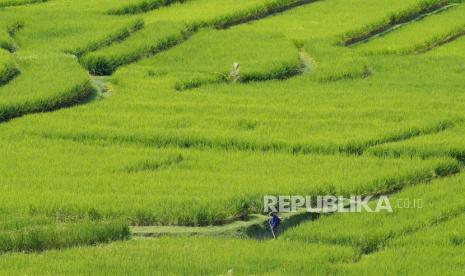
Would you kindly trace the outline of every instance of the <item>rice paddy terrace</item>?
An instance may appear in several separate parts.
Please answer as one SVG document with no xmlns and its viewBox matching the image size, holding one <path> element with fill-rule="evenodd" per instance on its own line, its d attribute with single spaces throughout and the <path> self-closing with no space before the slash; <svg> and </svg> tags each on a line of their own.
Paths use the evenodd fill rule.
<svg viewBox="0 0 465 276">
<path fill-rule="evenodd" d="M 441 0 L 98 0 L 0 0 L 0 274 L 122 274 L 202 275 L 417 274 L 463 275 L 465 271 L 465 16 L 465 2 Z M 262 214 L 264 194 L 282 195 L 390 195 L 391 202 L 407 199 L 422 199 L 423 208 L 395 208 L 393 213 L 343 213 L 307 217 L 299 215 L 284 218 L 285 230 L 276 240 L 269 239 Z"/>
</svg>

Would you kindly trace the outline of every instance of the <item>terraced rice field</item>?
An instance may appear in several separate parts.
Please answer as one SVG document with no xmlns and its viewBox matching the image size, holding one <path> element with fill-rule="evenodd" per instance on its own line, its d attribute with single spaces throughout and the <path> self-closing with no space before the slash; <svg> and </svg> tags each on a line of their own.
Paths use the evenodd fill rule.
<svg viewBox="0 0 465 276">
<path fill-rule="evenodd" d="M 465 2 L 442 0 L 142 0 L 134 1 L 0 0 L 0 274 L 9 275 L 102 275 L 309 275 L 426 274 L 463 275 L 465 271 L 465 204 L 464 197 L 465 124 Z M 263 209 L 265 195 L 388 196 L 394 212 L 369 213 L 365 212 L 325 214 L 283 214 L 283 227 L 277 239 L 272 239 Z"/>
</svg>

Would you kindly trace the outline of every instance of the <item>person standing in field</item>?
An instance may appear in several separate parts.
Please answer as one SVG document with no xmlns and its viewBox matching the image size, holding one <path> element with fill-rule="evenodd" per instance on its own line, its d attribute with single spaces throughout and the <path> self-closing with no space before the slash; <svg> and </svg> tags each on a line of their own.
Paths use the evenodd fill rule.
<svg viewBox="0 0 465 276">
<path fill-rule="evenodd" d="M 275 240 L 277 236 L 279 231 L 279 226 L 281 222 L 281 220 L 277 215 L 276 213 L 270 213 L 269 225 L 273 235 L 273 237 Z"/>
</svg>

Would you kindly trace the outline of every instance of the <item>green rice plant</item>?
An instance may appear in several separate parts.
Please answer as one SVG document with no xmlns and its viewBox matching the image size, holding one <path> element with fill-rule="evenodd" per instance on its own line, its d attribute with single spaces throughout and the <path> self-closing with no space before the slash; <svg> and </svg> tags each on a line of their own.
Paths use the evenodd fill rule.
<svg viewBox="0 0 465 276">
<path fill-rule="evenodd" d="M 388 247 L 399 246 L 399 247 L 418 246 L 458 246 L 462 244 L 465 236 L 465 228 L 463 227 L 464 221 L 464 214 L 460 214 L 453 218 L 447 219 L 432 226 L 411 234 L 410 235 L 406 235 L 394 240 L 388 244 Z"/>
<path fill-rule="evenodd" d="M 464 175 L 460 174 L 456 176 L 433 181 L 431 184 L 419 185 L 408 188 L 389 197 L 393 210 L 392 214 L 388 212 L 374 213 L 341 213 L 330 216 L 322 217 L 316 221 L 303 224 L 284 234 L 284 238 L 298 241 L 327 243 L 352 246 L 360 249 L 361 252 L 369 253 L 381 249 L 394 239 L 413 233 L 455 217 L 462 214 L 465 207 L 465 202 L 462 195 L 465 188 L 463 184 Z M 376 205 L 376 201 L 370 205 L 373 209 Z M 421 201 L 421 206 L 413 206 Z"/>
<path fill-rule="evenodd" d="M 368 61 L 366 57 L 360 56 L 348 49 L 338 46 L 333 46 L 333 43 L 327 40 L 311 40 L 304 44 L 303 50 L 308 56 L 312 57 L 312 63 L 309 72 L 312 79 L 323 82 L 343 80 L 348 80 L 360 78 L 365 78 L 371 75 L 372 70 L 368 64 Z"/>
<path fill-rule="evenodd" d="M 147 24 L 155 22 L 167 21 L 184 22 L 193 28 L 198 27 L 211 27 L 217 23 L 221 25 L 220 23 L 229 24 L 228 22 L 238 22 L 236 24 L 243 23 L 244 21 L 253 20 L 252 16 L 260 14 L 261 17 L 268 15 L 272 15 L 280 10 L 271 11 L 269 7 L 287 6 L 291 3 L 298 2 L 295 0 L 290 1 L 274 0 L 225 0 L 221 1 L 215 0 L 197 0 L 195 1 L 187 1 L 183 3 L 177 3 L 167 7 L 163 7 L 154 11 L 146 13 L 143 16 Z M 269 13 L 262 13 L 266 11 Z"/>
<path fill-rule="evenodd" d="M 129 33 L 143 26 L 142 20 L 132 17 L 116 17 L 104 14 L 107 10 L 117 5 L 131 2 L 128 0 L 115 1 L 107 0 L 102 0 L 97 3 L 86 0 L 78 2 L 74 2 L 71 6 L 67 1 L 54 1 L 49 4 L 37 5 L 27 5 L 6 9 L 2 12 L 2 16 L 0 22 L 1 29 L 6 29 L 17 22 L 23 23 L 25 27 L 15 35 L 16 44 L 21 45 L 21 49 L 26 51 L 63 52 L 71 52 L 79 54 L 83 51 L 89 51 L 109 44 L 122 39 Z"/>
<path fill-rule="evenodd" d="M 24 27 L 24 23 L 19 21 L 14 22 L 14 23 L 6 25 L 5 29 L 0 28 L 0 49 L 4 49 L 10 52 L 14 52 L 16 51 L 18 47 L 14 39 L 15 34 Z"/>
<path fill-rule="evenodd" d="M 103 119 L 80 112 L 78 120 L 73 111 L 61 112 L 51 126 L 46 118 L 32 118 L 20 124 L 38 124 L 42 126 L 26 128 L 35 133 L 60 137 L 87 137 L 94 140 L 127 141 L 145 145 L 162 147 L 168 145 L 187 147 L 226 149 L 231 148 L 260 151 L 277 151 L 295 153 L 323 153 L 348 152 L 360 154 L 368 147 L 391 141 L 397 141 L 443 129 L 451 124 L 451 120 L 461 112 L 460 102 L 451 100 L 462 95 L 455 87 L 444 87 L 425 92 L 424 87 L 436 81 L 434 77 L 418 76 L 418 83 L 425 82 L 413 91 L 407 80 L 415 75 L 411 74 L 402 81 L 404 71 L 388 77 L 380 72 L 367 80 L 374 85 L 382 80 L 387 86 L 379 86 L 368 93 L 359 93 L 364 86 L 351 82 L 334 83 L 329 91 L 327 86 L 310 81 L 306 78 L 296 78 L 291 81 L 258 83 L 212 85 L 201 87 L 194 94 L 181 96 L 175 94 L 173 87 L 178 80 L 163 80 L 162 71 L 155 71 L 153 67 L 136 65 L 119 69 L 115 77 L 119 88 L 118 98 L 91 107 L 92 111 L 107 114 Z M 410 105 L 416 102 L 424 108 L 436 106 L 439 95 L 444 104 L 428 113 L 411 110 Z M 256 127 L 248 132 L 238 125 L 243 120 L 255 122 Z M 131 121 L 134 116 L 140 118 L 136 129 Z M 399 97 L 409 97 L 410 103 L 401 101 Z M 131 106 L 125 102 L 130 99 L 136 101 Z M 118 128 L 113 128 L 114 120 L 118 121 Z M 70 121 L 79 128 L 69 127 Z M 153 87 L 157 87 L 157 94 L 153 94 Z M 287 105 L 292 103 L 293 109 L 289 110 Z M 375 127 L 382 122 L 383 128 Z M 131 81 L 138 79 L 137 85 Z M 233 114 L 242 114 L 239 118 Z M 283 100 L 288 104 L 280 104 Z M 138 91 L 137 96 L 132 91 Z M 82 115 L 87 119 L 82 121 Z M 382 101 L 383 109 L 379 106 Z"/>
<path fill-rule="evenodd" d="M 97 216 L 90 214 L 84 217 L 64 217 L 57 214 L 49 216 L 40 215 L 32 206 L 28 211 L 23 213 L 14 211 L 2 213 L 2 221 L 0 224 L 0 253 L 17 252 L 34 252 L 55 249 L 61 249 L 75 246 L 92 245 L 102 243 L 106 243 L 117 240 L 123 240 L 129 237 L 129 229 L 126 223 L 118 221 L 106 221 Z"/>
<path fill-rule="evenodd" d="M 22 5 L 27 5 L 31 4 L 48 2 L 50 0 L 0 0 L 0 8 L 5 7 L 17 6 Z"/>
<path fill-rule="evenodd" d="M 155 54 L 168 48 L 186 39 L 188 33 L 184 25 L 180 23 L 162 22 L 148 25 L 143 29 L 133 34 L 128 38 L 123 41 L 97 51 L 85 55 L 81 58 L 81 62 L 93 75 L 110 75 L 120 66 L 136 61 L 144 57 Z"/>
<path fill-rule="evenodd" d="M 301 42 L 314 39 L 321 39 L 336 38 L 343 34 L 362 27 L 396 12 L 408 9 L 420 2 L 417 0 L 411 0 L 403 1 L 399 0 L 385 1 L 378 1 L 356 0 L 351 1 L 349 6 L 345 0 L 336 0 L 332 1 L 316 1 L 310 4 L 295 8 L 274 16 L 261 19 L 246 25 L 242 25 L 235 28 L 257 31 L 270 30 L 281 33 L 293 40 Z"/>
<path fill-rule="evenodd" d="M 278 275 L 400 273 L 461 272 L 465 236 L 458 220 L 465 207 L 463 199 L 463 175 L 451 176 L 463 170 L 463 122 L 464 84 L 463 4 L 451 6 L 452 1 L 390 0 L 333 0 L 329 1 L 237 0 L 155 1 L 105 0 L 55 1 L 41 5 L 23 5 L 0 10 L 0 41 L 10 41 L 9 53 L 0 52 L 0 66 L 17 62 L 22 74 L 0 86 L 0 114 L 4 120 L 30 113 L 35 113 L 0 124 L 0 228 L 1 274 L 239 274 Z M 406 199 L 423 199 L 423 210 L 396 208 L 393 214 L 336 214 L 303 224 L 272 241 L 201 238 L 138 240 L 99 245 L 129 237 L 128 226 L 174 226 L 190 234 L 191 227 L 214 225 L 216 229 L 263 211 L 263 195 L 377 195 L 397 192 L 390 197 L 393 204 Z M 367 56 L 363 49 L 384 40 L 419 55 L 381 55 L 382 51 Z M 92 94 L 92 82 L 100 87 L 101 100 L 87 101 Z M 113 74 L 105 78 L 90 77 L 78 61 L 94 74 Z M 107 12 L 126 9 L 129 14 L 114 17 Z M 370 38 L 367 44 L 351 45 L 364 38 Z M 429 261 L 423 268 L 415 263 Z M 450 258 L 446 252 L 459 252 Z M 377 37 L 380 31 L 393 30 Z M 78 59 L 62 52 L 72 52 Z"/>
<path fill-rule="evenodd" d="M 71 53 L 77 56 L 81 56 L 88 52 L 91 52 L 110 45 L 113 43 L 124 40 L 128 37 L 133 33 L 138 31 L 144 27 L 144 20 L 138 19 L 130 23 L 129 25 L 125 26 L 118 30 L 106 35 L 102 38 L 91 42 L 85 45 L 83 45 L 73 49 L 69 49 L 67 52 Z"/>
<path fill-rule="evenodd" d="M 236 12 L 226 15 L 218 17 L 209 22 L 208 24 L 220 29 L 227 28 L 236 25 L 256 20 L 269 16 L 273 14 L 278 13 L 303 5 L 316 1 L 318 0 L 274 0 L 272 1 L 268 1 L 261 5 L 254 7 L 249 10 L 245 10 Z"/>
<path fill-rule="evenodd" d="M 396 64 L 390 60 L 384 60 L 374 64 L 377 75 L 367 83 L 342 84 L 328 88 L 313 84 L 301 79 L 285 83 L 273 83 L 248 86 L 243 85 L 206 87 L 188 99 L 192 106 L 201 105 L 205 102 L 217 102 L 220 96 L 223 102 L 229 102 L 231 90 L 246 101 L 260 107 L 264 102 L 270 108 L 259 108 L 256 113 L 241 105 L 239 101 L 228 105 L 228 112 L 221 111 L 222 107 L 208 109 L 214 116 L 205 116 L 203 108 L 198 108 L 198 113 L 172 114 L 173 105 L 178 101 L 181 110 L 187 110 L 183 100 L 170 94 L 170 89 L 161 90 L 168 85 L 159 78 L 168 72 L 157 70 L 147 63 L 142 66 L 138 64 L 121 71 L 116 78 L 119 84 L 121 101 L 119 105 L 123 106 L 127 116 L 132 116 L 140 111 L 152 113 L 149 118 L 169 118 L 173 121 L 188 121 L 187 125 L 181 133 L 173 128 L 169 135 L 157 135 L 140 127 L 139 134 L 126 135 L 124 130 L 119 131 L 121 140 L 130 139 L 153 145 L 173 144 L 178 145 L 213 145 L 217 147 L 238 147 L 247 149 L 281 149 L 293 152 L 334 152 L 340 150 L 361 153 L 365 147 L 379 143 L 407 138 L 436 130 L 446 122 L 445 118 L 453 118 L 448 112 L 454 110 L 458 113 L 459 108 L 454 100 L 457 95 L 451 92 L 452 86 L 444 87 L 445 83 L 460 80 L 451 78 L 452 74 L 437 74 L 450 65 L 450 62 L 437 63 L 432 67 L 428 65 L 424 66 L 426 74 L 416 74 L 406 70 L 391 70 Z M 433 91 L 427 84 L 440 83 L 441 96 L 445 102 L 450 99 L 444 109 L 440 108 L 426 115 L 434 119 L 425 119 L 425 114 L 410 111 L 410 104 L 400 101 L 400 96 L 422 103 L 434 104 L 434 101 L 427 101 L 425 97 L 431 97 Z M 237 131 L 234 123 L 224 123 L 227 114 L 247 114 L 244 119 L 268 118 L 251 132 Z M 91 117 L 85 121 L 93 123 L 92 128 L 77 122 L 85 136 L 99 137 L 104 138 L 108 135 L 102 131 L 114 121 L 110 119 L 95 119 Z M 198 82 L 203 80 L 204 74 L 186 72 L 182 77 L 188 75 L 187 84 L 194 83 L 196 87 Z M 425 60 L 412 58 L 402 61 L 406 69 L 411 66 L 419 66 Z M 132 91 L 139 91 L 138 98 L 145 104 L 128 106 L 124 102 L 135 97 Z M 110 114 L 117 110 L 116 118 L 123 108 L 115 108 L 105 104 L 99 107 L 101 111 Z M 294 109 L 303 113 L 289 112 L 285 106 L 275 105 L 282 100 L 291 101 Z M 315 108 L 319 104 L 332 107 L 334 118 L 329 120 L 324 109 Z M 151 97 L 154 86 L 158 88 L 156 102 L 150 103 L 142 97 Z M 42 130 L 41 132 L 66 132 L 66 122 L 63 127 Z M 375 121 L 382 122 L 384 129 L 374 128 Z M 226 75 L 234 60 L 224 66 Z M 420 84 L 414 91 L 408 82 Z M 382 103 L 390 107 L 381 110 L 378 104 Z M 315 119 L 306 121 L 298 118 L 303 116 Z M 176 79 L 170 87 L 183 83 Z M 276 113 L 280 113 L 281 119 L 272 119 Z M 130 127 L 130 123 L 120 121 L 121 125 Z M 324 119 L 327 123 L 327 129 L 321 126 Z M 163 115 L 158 115 L 161 108 L 165 110 Z M 358 93 L 368 89 L 369 93 L 362 94 Z M 137 84 L 130 84 L 134 79 L 138 80 Z M 401 81 L 406 89 L 400 88 Z M 296 141 L 289 147 L 289 141 Z M 377 88 L 367 88 L 369 84 Z M 444 67 L 437 68 L 439 63 Z M 443 76 L 448 79 L 439 80 Z M 218 139 L 222 143 L 214 143 Z M 292 94 L 293 98 L 285 97 Z M 175 74 L 180 74 L 181 68 Z M 301 141 L 295 138 L 303 137 Z M 211 80 L 216 81 L 215 75 Z M 236 134 L 233 139 L 231 133 Z"/>
<path fill-rule="evenodd" d="M 227 13 L 223 12 L 224 15 L 219 14 L 218 16 L 211 19 L 198 19 L 195 21 L 183 21 L 188 25 L 190 30 L 194 30 L 201 27 L 215 26 L 219 28 L 225 27 L 230 25 L 239 24 L 243 22 L 264 16 L 303 4 L 310 1 L 294 1 L 291 3 L 287 3 L 287 1 L 281 1 L 271 0 L 269 1 L 261 1 L 266 3 L 259 5 L 260 1 L 257 1 L 257 5 L 247 9 L 245 5 L 243 12 L 235 13 Z M 102 66 L 107 63 L 101 59 L 92 58 L 92 64 L 98 64 Z M 257 75 L 256 78 L 268 78 L 268 75 L 263 76 Z M 273 74 L 280 75 L 277 77 L 282 77 L 279 71 Z M 175 40 L 180 41 L 180 35 L 178 35 Z M 109 72 L 116 68 L 112 68 L 104 71 Z M 157 15 L 157 18 L 163 18 L 163 15 Z M 173 38 L 168 37 L 164 39 L 170 40 Z M 184 86 L 183 83 L 177 86 Z M 137 37 L 133 40 L 139 39 Z M 172 18 L 168 19 L 172 21 Z M 135 57 L 130 59 L 136 59 Z M 127 43 L 130 45 L 131 42 Z"/>
<path fill-rule="evenodd" d="M 16 46 L 13 40 L 6 30 L 0 29 L 0 48 L 12 52 L 16 49 Z"/>
<path fill-rule="evenodd" d="M 28 113 L 49 111 L 55 109 L 72 105 L 83 101 L 88 98 L 92 90 L 89 78 L 85 71 L 80 68 L 76 59 L 72 57 L 63 55 L 47 55 L 41 56 L 33 53 L 27 54 L 24 53 L 18 57 L 18 62 L 23 70 L 21 75 L 0 88 L 0 121 L 8 120 Z"/>
<path fill-rule="evenodd" d="M 10 36 L 10 37 L 14 37 L 18 31 L 19 31 L 24 28 L 24 22 L 18 21 L 12 23 L 7 25 L 7 31 Z"/>
<path fill-rule="evenodd" d="M 297 52 L 293 44 L 286 40 L 281 36 L 273 34 L 251 33 L 240 32 L 234 30 L 220 31 L 206 30 L 197 34 L 188 41 L 168 51 L 159 54 L 152 58 L 141 61 L 139 66 L 155 68 L 154 73 L 164 72 L 174 74 L 178 80 L 176 86 L 179 89 L 198 87 L 202 84 L 213 82 L 227 81 L 231 66 L 235 63 L 239 63 L 241 67 L 240 81 L 245 82 L 274 79 L 281 79 L 299 73 L 299 62 Z M 191 56 L 185 56 L 184 52 L 191 52 Z M 268 46 L 273 42 L 273 47 Z"/>
<path fill-rule="evenodd" d="M 122 56 L 115 59 L 113 57 L 110 63 L 101 57 L 90 58 L 91 61 L 87 61 L 86 64 L 90 63 L 92 68 L 96 66 L 105 68 L 98 70 L 93 69 L 93 71 L 105 71 L 107 74 L 114 70 L 116 66 L 113 63 L 131 62 L 140 58 L 147 54 L 147 51 L 152 52 L 162 50 L 169 44 L 170 45 L 181 40 L 185 37 L 185 34 L 181 35 L 176 30 L 176 34 L 170 34 L 166 37 L 162 37 L 162 35 L 157 34 L 157 35 L 161 41 L 167 41 L 171 43 L 160 43 L 163 45 L 155 45 L 161 47 L 156 47 L 151 43 L 143 44 L 140 39 L 143 38 L 151 31 L 147 28 L 148 32 L 144 32 L 125 43 L 121 43 L 121 45 L 117 45 L 112 49 L 108 49 L 108 52 L 125 50 L 124 49 L 129 46 L 135 46 L 136 43 L 139 49 Z M 81 42 L 81 45 L 76 47 L 67 47 L 67 51 L 80 56 L 87 52 L 93 51 L 100 48 L 127 38 L 133 30 L 131 28 L 137 29 L 141 26 L 136 23 L 136 27 L 128 27 L 125 26 L 120 29 L 95 40 L 91 41 L 84 45 Z M 192 22 L 188 24 L 194 29 L 197 24 Z M 187 23 L 173 23 L 173 26 L 179 24 L 179 26 Z M 166 26 L 166 22 L 157 21 L 157 22 Z M 252 2 L 244 7 L 245 8 L 254 4 Z M 157 19 L 161 17 L 157 15 Z M 221 11 L 225 14 L 226 11 Z M 169 20 L 173 21 L 171 17 Z M 208 22 L 205 20 L 201 22 Z M 261 1 L 257 1 L 258 4 Z"/>
<path fill-rule="evenodd" d="M 165 238 L 156 239 L 138 239 L 96 247 L 83 247 L 60 251 L 52 251 L 39 254 L 11 254 L 4 256 L 0 259 L 0 273 L 6 274 L 11 273 L 40 274 L 46 273 L 53 274 L 114 274 L 118 275 L 133 274 L 143 275 L 148 274 L 179 275 L 197 274 L 208 275 L 292 275 L 329 274 L 332 270 L 332 264 L 339 262 L 350 262 L 357 259 L 357 253 L 348 247 L 331 246 L 314 244 L 300 244 L 292 242 L 276 241 L 261 241 L 219 238 L 201 238 L 197 237 L 183 238 Z M 25 261 L 31 265 L 24 265 Z"/>
<path fill-rule="evenodd" d="M 110 222 L 112 223 L 79 222 L 79 223 L 54 224 L 11 231 L 0 231 L 0 252 L 31 252 L 48 250 L 53 249 L 60 249 L 74 246 L 91 245 L 106 243 L 117 240 L 127 239 L 129 236 L 129 229 L 127 224 Z"/>
<path fill-rule="evenodd" d="M 0 49 L 0 85 L 3 85 L 19 74 L 19 70 L 15 60 L 13 56 L 7 52 Z"/>
<path fill-rule="evenodd" d="M 412 20 L 423 14 L 426 14 L 443 7 L 450 3 L 450 1 L 444 0 L 423 0 L 417 2 L 413 5 L 406 9 L 401 10 L 397 10 L 381 20 L 374 23 L 370 23 L 359 29 L 353 30 L 345 33 L 340 36 L 340 40 L 342 45 L 348 46 L 364 40 L 369 37 L 383 32 L 396 25 L 411 21 Z"/>
<path fill-rule="evenodd" d="M 414 233 L 403 236 L 390 243 L 382 250 L 361 259 L 357 262 L 353 263 L 342 264 L 338 266 L 337 273 L 348 275 L 355 275 L 376 273 L 380 271 L 388 271 L 393 274 L 440 274 L 445 272 L 452 275 L 460 275 L 462 272 L 462 265 L 465 252 L 463 247 L 460 241 L 464 235 L 463 231 L 464 227 L 464 216 L 460 215 L 453 219 L 437 224 Z"/>
<path fill-rule="evenodd" d="M 27 139 L 19 139 L 22 130 L 18 128 L 19 134 L 9 131 L 3 137 L 3 158 L 0 162 L 0 185 L 8 187 L 2 191 L 2 202 L 0 206 L 6 214 L 14 212 L 27 213 L 32 209 L 36 215 L 66 219 L 76 217 L 95 217 L 105 220 L 123 219 L 133 225 L 200 225 L 221 224 L 224 220 L 237 218 L 249 213 L 261 213 L 263 208 L 263 195 L 299 194 L 306 195 L 335 194 L 347 195 L 354 194 L 372 194 L 393 191 L 405 186 L 456 172 L 459 168 L 458 162 L 443 158 L 426 160 L 414 159 L 381 159 L 374 157 L 334 155 L 296 155 L 277 153 L 242 152 L 230 150 L 226 156 L 222 150 L 196 150 L 164 147 L 159 149 L 129 144 L 120 144 L 110 141 L 86 141 L 85 137 L 72 141 L 50 137 L 38 140 L 29 135 Z M 95 181 L 94 175 L 98 175 L 98 185 Z M 39 160 L 33 156 L 43 156 Z M 19 163 L 14 160 L 24 160 Z"/>
<path fill-rule="evenodd" d="M 384 250 L 365 256 L 360 256 L 358 252 L 351 247 L 316 243 L 303 243 L 282 239 L 271 241 L 263 241 L 217 238 L 194 237 L 174 238 L 167 237 L 156 239 L 138 239 L 94 247 L 81 247 L 64 250 L 30 254 L 18 253 L 5 255 L 0 261 L 0 273 L 9 274 L 15 273 L 36 274 L 48 273 L 55 274 L 88 274 L 97 273 L 102 274 L 115 273 L 128 274 L 132 273 L 143 274 L 159 273 L 164 274 L 211 274 L 217 275 L 231 273 L 237 274 L 272 275 L 281 275 L 336 274 L 353 275 L 383 273 L 401 274 L 407 272 L 411 274 L 421 273 L 425 274 L 446 272 L 459 275 L 463 269 L 464 250 L 450 241 L 450 237 L 458 236 L 463 226 L 463 215 L 454 219 L 403 237 L 388 245 Z"/>
<path fill-rule="evenodd" d="M 185 73 L 176 73 L 176 78 L 177 80 L 173 87 L 178 91 L 181 91 L 193 89 L 201 87 L 206 85 L 213 84 L 224 83 L 230 80 L 222 74 L 214 74 L 194 72 L 189 72 Z"/>
<path fill-rule="evenodd" d="M 449 58 L 462 59 L 465 55 L 465 36 L 458 38 L 455 40 L 438 46 L 427 53 L 425 54 L 428 56 L 435 58 L 443 58 L 441 59 Z"/>
<path fill-rule="evenodd" d="M 465 130 L 463 123 L 461 123 L 453 128 L 437 133 L 418 137 L 410 140 L 394 143 L 389 143 L 384 145 L 380 145 L 369 149 L 368 153 L 380 156 L 419 156 L 424 158 L 434 156 L 451 156 L 460 160 L 465 161 L 465 142 L 463 141 L 463 137 Z"/>
<path fill-rule="evenodd" d="M 108 13 L 114 15 L 118 15 L 133 14 L 142 13 L 162 7 L 171 5 L 175 3 L 183 3 L 189 0 L 141 0 L 137 3 L 135 3 L 127 4 L 121 7 L 115 8 L 112 9 L 108 11 Z"/>
<path fill-rule="evenodd" d="M 416 45 L 414 51 L 420 53 L 429 51 L 444 44 L 450 43 L 451 42 L 465 35 L 465 23 L 463 26 L 457 27 L 446 33 L 445 34 L 441 34 L 433 38 L 432 39 L 421 44 Z"/>
<path fill-rule="evenodd" d="M 373 58 L 370 63 L 376 73 L 369 78 L 329 84 L 325 83 L 317 84 L 311 80 L 311 74 L 283 82 L 275 82 L 239 84 L 220 84 L 201 87 L 192 95 L 175 95 L 173 87 L 182 80 L 189 81 L 198 75 L 201 81 L 210 76 L 214 82 L 216 76 L 200 71 L 202 66 L 206 66 L 207 58 L 200 58 L 197 63 L 191 62 L 196 70 L 184 72 L 183 64 L 189 64 L 191 59 L 185 56 L 185 52 L 197 52 L 203 47 L 201 42 L 195 48 L 184 47 L 195 43 L 195 35 L 192 40 L 157 56 L 120 69 L 114 78 L 118 88 L 118 97 L 86 108 L 78 116 L 71 110 L 46 117 L 29 118 L 20 125 L 33 125 L 22 128 L 35 133 L 71 137 L 91 137 L 116 141 L 129 141 L 152 146 L 211 147 L 223 149 L 232 148 L 251 150 L 302 153 L 318 152 L 331 153 L 342 151 L 359 154 L 369 147 L 382 143 L 396 141 L 441 130 L 462 114 L 461 100 L 464 95 L 457 84 L 464 80 L 460 69 L 463 63 L 456 59 L 413 57 Z M 222 40 L 239 29 L 234 28 L 205 41 L 220 45 Z M 245 132 L 239 121 L 253 121 L 256 127 Z M 167 70 L 162 70 L 152 62 L 162 56 L 167 62 L 164 66 Z M 224 74 L 228 75 L 231 65 L 237 61 L 232 58 L 224 64 Z M 131 118 L 141 118 L 135 128 Z M 249 59 L 255 62 L 261 61 L 251 55 Z M 168 60 L 176 52 L 176 60 Z M 107 116 L 94 116 L 98 112 Z M 242 75 L 245 69 L 242 60 Z M 411 105 L 419 106 L 412 110 Z M 235 114 L 241 114 L 239 119 Z M 157 93 L 153 93 L 155 86 Z"/>
<path fill-rule="evenodd" d="M 460 4 L 440 13 L 426 17 L 422 20 L 406 25 L 398 29 L 383 36 L 373 39 L 368 42 L 357 46 L 357 50 L 363 51 L 369 53 L 393 53 L 402 54 L 414 52 L 424 52 L 465 34 L 465 19 L 463 15 L 465 14 L 465 5 Z"/>
</svg>

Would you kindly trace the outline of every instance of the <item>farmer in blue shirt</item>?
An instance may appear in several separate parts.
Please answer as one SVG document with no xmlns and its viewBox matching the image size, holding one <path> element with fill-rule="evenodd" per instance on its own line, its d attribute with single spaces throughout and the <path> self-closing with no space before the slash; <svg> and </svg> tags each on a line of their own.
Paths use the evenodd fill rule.
<svg viewBox="0 0 465 276">
<path fill-rule="evenodd" d="M 277 215 L 276 213 L 270 213 L 269 225 L 273 235 L 273 238 L 276 239 L 276 235 L 278 234 L 278 228 L 280 224 L 281 220 Z"/>
</svg>

